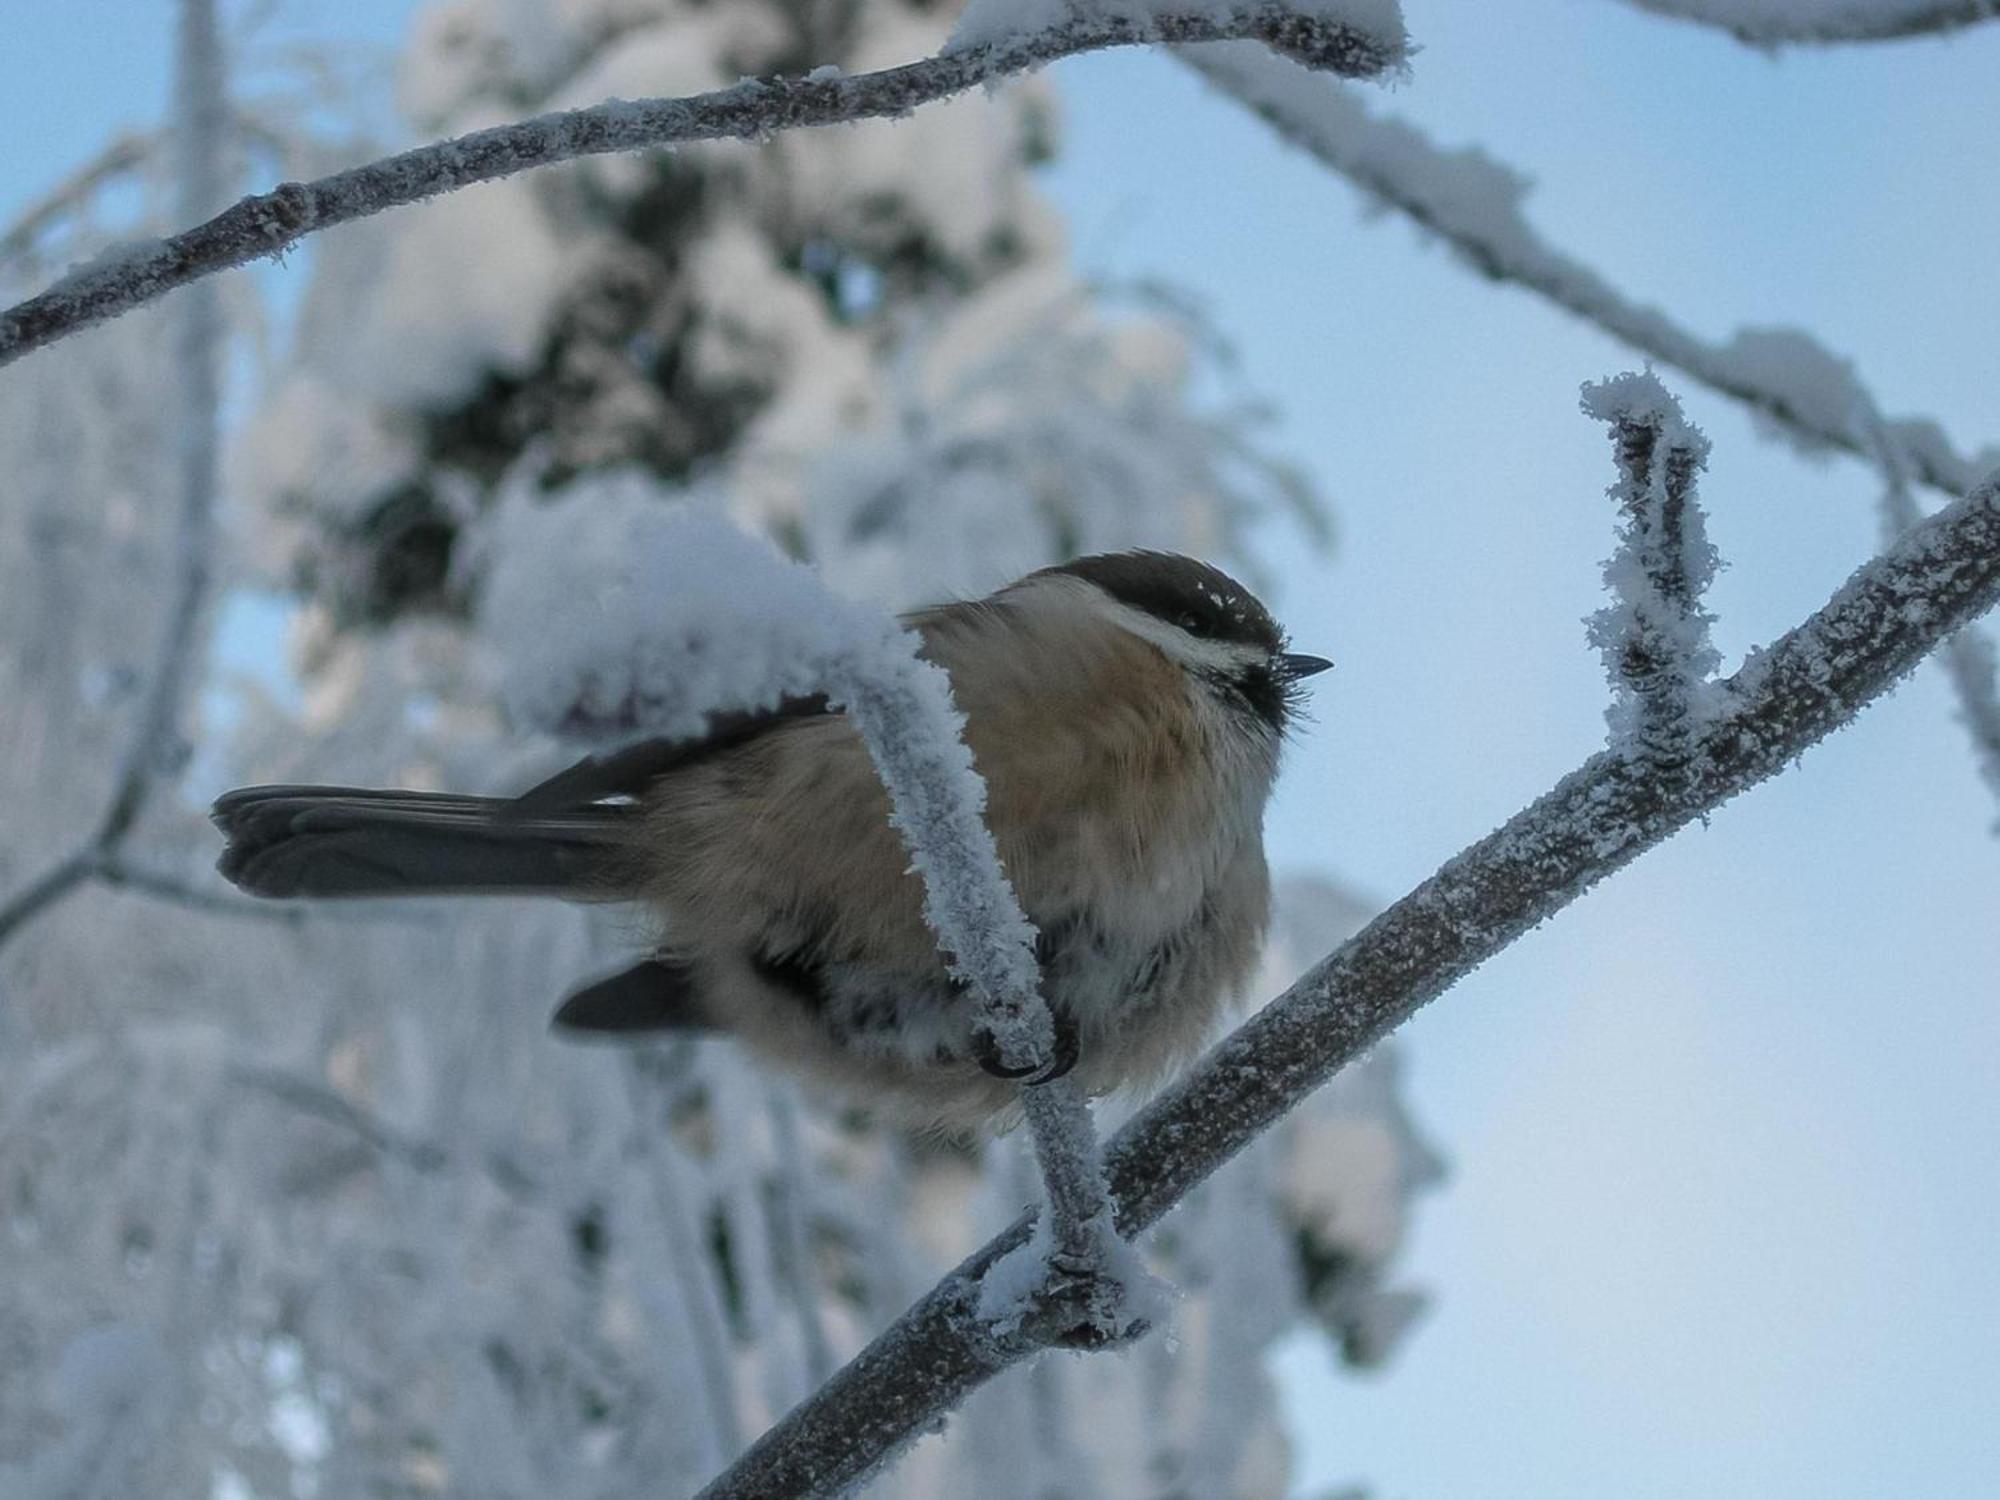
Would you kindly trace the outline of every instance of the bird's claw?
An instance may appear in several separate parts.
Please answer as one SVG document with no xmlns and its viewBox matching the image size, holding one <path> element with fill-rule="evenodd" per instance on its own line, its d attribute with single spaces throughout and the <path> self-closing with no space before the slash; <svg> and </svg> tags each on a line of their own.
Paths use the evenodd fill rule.
<svg viewBox="0 0 2000 1500">
<path fill-rule="evenodd" d="M 985 1029 L 975 1029 L 972 1043 L 974 1059 L 982 1070 L 992 1077 L 1026 1086 L 1039 1086 L 1066 1076 L 1075 1067 L 1080 1055 L 1080 1039 L 1077 1025 L 1064 1008 L 1052 1005 L 1051 1011 L 1054 1027 L 1054 1046 L 1046 1066 L 1010 1067 L 1005 1061 L 995 1038 Z"/>
</svg>

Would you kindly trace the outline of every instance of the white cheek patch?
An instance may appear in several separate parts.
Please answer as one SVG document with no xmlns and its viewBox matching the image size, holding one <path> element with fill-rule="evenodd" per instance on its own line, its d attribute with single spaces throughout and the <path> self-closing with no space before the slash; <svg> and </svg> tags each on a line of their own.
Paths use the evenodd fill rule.
<svg viewBox="0 0 2000 1500">
<path fill-rule="evenodd" d="M 1266 662 L 1269 653 L 1256 645 L 1203 639 L 1153 615 L 1098 593 L 1096 601 L 1097 611 L 1114 624 L 1160 648 L 1170 659 L 1190 669 L 1234 676 L 1245 669 Z"/>
</svg>

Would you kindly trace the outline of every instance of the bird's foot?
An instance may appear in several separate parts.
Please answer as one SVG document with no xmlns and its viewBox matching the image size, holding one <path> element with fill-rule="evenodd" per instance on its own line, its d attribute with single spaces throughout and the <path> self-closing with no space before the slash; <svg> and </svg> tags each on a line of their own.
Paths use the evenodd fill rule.
<svg viewBox="0 0 2000 1500">
<path fill-rule="evenodd" d="M 1076 1022 L 1062 1006 L 1051 1006 L 1055 1035 L 1054 1046 L 1047 1064 L 1012 1068 L 1006 1063 L 993 1035 L 982 1028 L 975 1028 L 972 1043 L 974 1059 L 982 1070 L 993 1077 L 1027 1086 L 1038 1086 L 1066 1076 L 1075 1067 L 1080 1055 L 1080 1037 Z"/>
</svg>

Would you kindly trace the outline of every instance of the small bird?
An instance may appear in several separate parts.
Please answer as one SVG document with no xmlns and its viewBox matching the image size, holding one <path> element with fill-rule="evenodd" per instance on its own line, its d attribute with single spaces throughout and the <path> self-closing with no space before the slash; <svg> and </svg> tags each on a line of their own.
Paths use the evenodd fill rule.
<svg viewBox="0 0 2000 1500">
<path fill-rule="evenodd" d="M 1304 680 L 1332 663 L 1292 652 L 1266 607 L 1223 571 L 1185 556 L 1143 551 L 1085 557 L 1033 573 L 980 600 L 939 605 L 906 616 L 926 658 L 948 671 L 973 759 L 988 788 L 987 817 L 1004 868 L 1038 937 L 1044 994 L 1058 1025 L 1055 1059 L 1031 1079 L 1012 1075 L 974 1024 L 975 998 L 952 974 L 922 916 L 923 890 L 856 729 L 822 698 L 787 700 L 769 712 L 717 716 L 700 739 L 650 739 L 576 764 L 516 798 L 302 786 L 251 787 L 226 793 L 212 812 L 227 841 L 219 869 L 247 893 L 274 898 L 502 894 L 636 902 L 657 925 L 653 952 L 630 969 L 577 990 L 555 1012 L 558 1027 L 591 1033 L 720 1032 L 850 1097 L 941 1128 L 974 1125 L 1009 1111 L 1018 1086 L 1071 1072 L 1090 1095 L 1153 1082 L 1197 1048 L 1253 971 L 1271 899 L 1261 821 Z"/>
</svg>

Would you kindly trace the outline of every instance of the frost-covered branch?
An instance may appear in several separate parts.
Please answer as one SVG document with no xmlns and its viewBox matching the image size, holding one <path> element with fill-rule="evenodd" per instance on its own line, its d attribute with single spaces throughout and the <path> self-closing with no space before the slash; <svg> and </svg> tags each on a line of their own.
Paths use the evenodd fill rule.
<svg viewBox="0 0 2000 1500">
<path fill-rule="evenodd" d="M 83 884 L 119 869 L 116 856 L 164 777 L 185 761 L 181 724 L 202 638 L 201 629 L 211 589 L 218 462 L 223 315 L 215 287 L 191 288 L 175 327 L 175 485 L 178 501 L 173 594 L 152 672 L 100 824 L 86 844 L 48 876 L 0 909 L 0 944 L 35 915 Z M 191 220 L 213 211 L 223 196 L 222 138 L 226 121 L 225 84 L 213 0 L 183 0 L 176 66 L 177 209 Z"/>
<path fill-rule="evenodd" d="M 1583 410 L 1609 424 L 1620 478 L 1608 492 L 1620 510 L 1620 540 L 1604 574 L 1614 601 L 1591 620 L 1591 639 L 1605 657 L 1613 688 L 1612 745 L 1650 759 L 1666 775 L 1686 768 L 1706 705 L 1706 686 L 1720 659 L 1710 640 L 1701 598 L 1718 565 L 1695 494 L 1695 475 L 1706 464 L 1709 442 L 1685 419 L 1678 402 L 1652 374 L 1629 374 L 1584 388 Z"/>
<path fill-rule="evenodd" d="M 1972 463 L 1952 449 L 1938 425 L 1926 419 L 1886 420 L 1854 367 L 1802 331 L 1741 328 L 1726 345 L 1704 341 L 1656 310 L 1635 303 L 1593 269 L 1545 241 L 1521 212 L 1528 184 L 1520 174 L 1476 149 L 1446 151 L 1405 121 L 1378 117 L 1340 86 L 1238 46 L 1182 50 L 1181 59 L 1270 124 L 1281 136 L 1346 178 L 1370 197 L 1443 240 L 1472 268 L 1493 281 L 1518 285 L 1750 409 L 1806 448 L 1841 450 L 1882 466 L 1892 495 L 1915 479 L 1949 495 L 1963 495 L 1977 477 Z M 1974 628 L 1946 645 L 1942 657 L 1984 777 L 2000 790 L 2000 694 L 1991 640 Z M 1913 500 L 1894 512 L 1912 521 L 1918 513 Z"/>
<path fill-rule="evenodd" d="M 1142 1311 L 1122 1295 L 1139 1284 L 1116 1244 L 1090 1110 L 1062 1066 L 1055 1020 L 1041 992 L 1035 930 L 1022 913 L 983 816 L 986 792 L 965 742 L 946 673 L 919 655 L 919 639 L 880 610 L 837 599 L 813 575 L 716 517 L 666 513 L 644 486 L 611 479 L 589 497 L 601 556 L 555 545 L 576 531 L 562 504 L 508 503 L 497 520 L 502 535 L 517 527 L 488 586 L 486 612 L 509 664 L 508 687 L 514 717 L 557 732 L 610 739 L 700 733 L 717 712 L 753 710 L 821 695 L 843 709 L 867 748 L 924 891 L 924 917 L 974 1000 L 973 1040 L 1005 1075 L 1032 1081 L 1020 1094 L 1050 1203 L 1043 1262 L 1060 1286 L 1011 1273 L 992 1315 L 1017 1323 L 1040 1308 L 1067 1323 L 1051 1332 L 1109 1339 L 1129 1333 Z M 597 609 L 567 632 L 550 632 L 547 621 L 578 613 L 555 605 L 594 593 Z"/>
<path fill-rule="evenodd" d="M 1187 5 L 1079 5 L 1032 32 L 1011 33 L 992 26 L 962 31 L 939 56 L 852 77 L 826 67 L 802 77 L 745 80 L 732 88 L 684 98 L 608 102 L 459 136 L 307 183 L 289 183 L 247 199 L 169 239 L 122 247 L 0 315 L 0 364 L 214 273 L 279 253 L 315 231 L 528 169 L 587 156 L 721 139 L 757 140 L 779 131 L 906 115 L 917 107 L 1082 52 L 1124 45 L 1252 39 L 1311 68 L 1357 77 L 1376 77 L 1401 67 L 1409 51 L 1395 0 L 1321 0 L 1312 4 L 1267 0 L 1218 7 L 1195 0 Z"/>
<path fill-rule="evenodd" d="M 952 961 L 954 973 L 972 987 L 980 1005 L 975 1028 L 983 1031 L 1010 1075 L 1032 1079 L 1056 1073 L 1057 1039 L 1052 1014 L 1041 994 L 1034 930 L 1022 913 L 983 818 L 984 789 L 961 737 L 962 724 L 943 672 L 915 655 L 915 638 L 900 633 L 889 649 L 841 655 L 826 665 L 823 687 L 834 701 L 844 704 L 890 794 L 894 820 L 926 885 L 926 917 Z M 1109 1216 L 1097 1141 L 1087 1105 L 1071 1079 L 1061 1077 L 1024 1087 L 1021 1096 L 1050 1203 L 1050 1257 L 1067 1270 L 1089 1278 L 1108 1268 L 1105 1259 Z"/>
<path fill-rule="evenodd" d="M 2000 14 L 1991 0 L 1627 0 L 1628 4 L 1653 13 L 1720 29 L 1748 45 L 1764 48 L 1803 44 L 1832 44 L 1885 41 L 1949 33 L 1994 19 Z"/>
<path fill-rule="evenodd" d="M 1788 329 L 1742 329 L 1725 345 L 1704 340 L 1657 311 L 1633 301 L 1595 270 L 1545 240 L 1521 211 L 1529 184 L 1521 174 L 1474 147 L 1448 152 L 1407 121 L 1376 116 L 1349 91 L 1252 50 L 1233 46 L 1181 50 L 1180 59 L 1269 124 L 1279 135 L 1446 244 L 1481 276 L 1524 287 L 1648 356 L 1747 406 L 1804 445 L 1871 457 L 1867 434 L 1854 423 L 1856 375 L 1849 365 L 1805 334 Z M 1954 452 L 1933 421 L 1912 418 L 1891 424 L 1917 478 L 1948 495 L 1961 495 L 1979 476 L 1971 462 Z"/>
<path fill-rule="evenodd" d="M 1857 572 L 1821 609 L 1722 683 L 1685 778 L 1662 778 L 1648 761 L 1608 752 L 1595 756 L 1498 830 L 1465 850 L 1318 965 L 1209 1054 L 1187 1079 L 1154 1102 L 1107 1144 L 1106 1163 L 1120 1232 L 1130 1239 L 1158 1221 L 1189 1191 L 1348 1063 L 1478 965 L 1680 828 L 1787 766 L 1885 692 L 1953 632 L 2000 601 L 2000 474 L 1905 534 L 1889 551 Z M 994 1375 L 1038 1351 L 1035 1340 L 1002 1334 L 978 1315 L 980 1278 L 1032 1234 L 1026 1216 L 963 1263 L 702 1493 L 702 1500 L 839 1494 L 882 1466 Z"/>
<path fill-rule="evenodd" d="M 1959 703 L 1959 717 L 1971 741 L 1975 763 L 1996 800 L 2000 802 L 2000 664 L 1991 637 L 1975 625 L 1968 625 L 1949 638 L 1939 651 L 1940 661 Z M 1908 464 L 1902 448 L 1864 390 L 1858 399 L 1859 419 L 1865 424 L 1884 483 L 1880 513 L 1885 546 L 1922 519 L 1922 512 L 1912 492 Z"/>
</svg>

